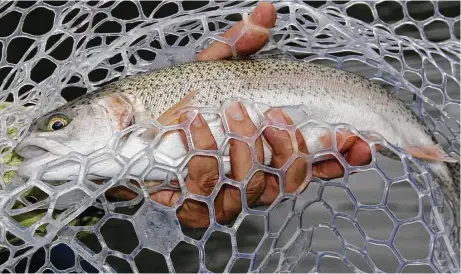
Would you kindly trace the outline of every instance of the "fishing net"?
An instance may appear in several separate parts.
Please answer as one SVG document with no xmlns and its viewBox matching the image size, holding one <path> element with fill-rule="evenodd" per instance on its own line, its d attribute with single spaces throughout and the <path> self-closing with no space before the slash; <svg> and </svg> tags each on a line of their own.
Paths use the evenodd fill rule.
<svg viewBox="0 0 461 274">
<path fill-rule="evenodd" d="M 454 219 L 451 204 L 433 179 L 426 165 L 377 135 L 365 135 L 350 128 L 373 147 L 378 144 L 389 149 L 399 160 L 385 158 L 373 149 L 373 162 L 363 167 L 350 167 L 334 146 L 316 155 L 294 154 L 292 158 L 303 157 L 310 163 L 321 154 L 333 154 L 344 166 L 346 176 L 333 180 L 313 179 L 304 192 L 297 195 L 287 193 L 281 188 L 279 195 L 271 206 L 249 208 L 244 202 L 240 213 L 231 224 L 222 224 L 214 218 L 214 198 L 225 184 L 245 192 L 245 184 L 222 177 L 211 195 L 206 197 L 191 193 L 184 185 L 182 172 L 187 160 L 176 166 L 161 164 L 150 157 L 165 133 L 181 128 L 190 136 L 187 122 L 171 128 L 152 123 L 160 136 L 140 155 L 127 160 L 118 155 L 116 139 L 129 133 L 132 128 L 115 137 L 106 148 L 86 156 L 73 153 L 40 169 L 29 179 L 20 178 L 14 174 L 21 161 L 12 151 L 33 119 L 75 97 L 92 91 L 106 83 L 138 73 L 194 60 L 195 54 L 217 39 L 233 47 L 240 36 L 227 40 L 219 36 L 238 21 L 245 19 L 257 3 L 217 1 L 201 2 L 54 2 L 5 2 L 0 2 L 1 90 L 0 143 L 1 163 L 0 269 L 11 272 L 249 272 L 351 272 L 459 272 L 458 220 Z M 452 157 L 459 158 L 459 84 L 460 78 L 459 3 L 447 1 L 407 2 L 382 1 L 376 2 L 273 2 L 277 9 L 277 23 L 270 36 L 270 41 L 256 56 L 280 56 L 323 64 L 356 73 L 379 82 L 401 98 L 427 123 L 439 142 Z M 182 195 L 175 205 L 168 207 L 151 200 L 148 195 L 169 182 L 154 186 L 143 183 L 143 177 L 127 177 L 129 166 L 144 159 L 151 159 L 151 167 L 178 176 Z M 210 213 L 210 224 L 207 229 L 191 229 L 178 222 L 176 211 L 187 198 L 206 204 Z M 98 185 L 85 178 L 87 168 L 103 158 L 113 159 L 114 164 L 125 168 L 119 175 Z M 80 164 L 81 172 L 79 178 L 57 184 L 40 179 L 47 169 L 69 162 Z M 310 121 L 307 117 L 296 122 L 296 126 L 324 127 L 334 131 L 348 126 L 330 125 L 320 121 Z M 128 200 L 106 195 L 115 186 L 133 191 L 135 197 Z M 225 101 L 220 109 L 198 111 L 207 115 L 221 115 L 230 101 Z M 284 170 L 263 170 L 280 175 L 280 184 L 284 184 Z M 258 132 L 271 124 L 263 119 Z M 256 110 L 260 105 L 256 102 L 245 102 Z M 200 152 L 192 148 L 186 159 Z"/>
</svg>

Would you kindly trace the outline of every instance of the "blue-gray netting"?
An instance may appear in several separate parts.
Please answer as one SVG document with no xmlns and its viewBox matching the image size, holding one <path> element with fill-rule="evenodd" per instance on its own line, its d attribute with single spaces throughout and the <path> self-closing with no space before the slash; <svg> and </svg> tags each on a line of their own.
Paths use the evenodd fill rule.
<svg viewBox="0 0 461 274">
<path fill-rule="evenodd" d="M 209 198 L 196 195 L 183 186 L 181 199 L 171 208 L 160 205 L 147 198 L 154 189 L 138 178 L 139 187 L 131 183 L 123 172 L 97 188 L 83 176 L 56 186 L 39 178 L 45 167 L 28 180 L 13 176 L 18 164 L 11 160 L 11 151 L 22 137 L 33 119 L 63 103 L 65 99 L 92 91 L 104 83 L 145 71 L 194 60 L 194 55 L 215 40 L 234 46 L 238 37 L 227 40 L 219 36 L 239 20 L 246 18 L 258 2 L 130 2 L 0 2 L 0 22 L 13 22 L 1 34 L 1 101 L 0 132 L 1 172 L 0 269 L 12 272 L 75 272 L 133 272 L 196 272 L 201 271 L 274 272 L 340 272 L 345 271 L 364 272 L 459 272 L 458 221 L 453 220 L 452 209 L 432 182 L 431 175 L 423 164 L 378 136 L 372 140 L 351 128 L 368 143 L 386 147 L 402 160 L 392 160 L 374 152 L 372 164 L 362 167 L 350 167 L 334 147 L 328 152 L 344 163 L 346 177 L 330 181 L 314 179 L 300 195 L 282 193 L 270 207 L 248 208 L 245 203 L 236 220 L 228 225 L 221 225 L 212 218 L 208 229 L 193 230 L 180 225 L 175 212 L 186 198 L 206 203 L 213 216 L 215 197 L 224 182 L 242 190 L 242 185 L 222 178 Z M 319 2 L 276 2 L 277 24 L 271 31 L 270 41 L 256 56 L 280 55 L 323 64 L 354 72 L 382 83 L 406 102 L 424 119 L 449 154 L 459 159 L 460 52 L 459 29 L 460 15 L 448 12 L 450 5 L 459 10 L 459 3 L 428 1 L 424 3 L 387 1 Z M 81 163 L 82 168 L 103 156 L 111 158 L 123 166 L 130 161 L 117 156 L 116 142 L 110 142 L 107 148 L 85 156 L 70 154 L 50 165 L 54 166 L 67 161 Z M 135 192 L 137 197 L 128 201 L 108 199 L 103 193 L 117 186 L 123 186 Z M 152 162 L 152 168 L 170 170 L 179 174 L 179 170 Z M 309 121 L 336 131 L 338 127 L 318 121 Z M 138 159 L 150 154 L 156 141 Z M 158 130 L 163 133 L 173 129 L 159 126 Z M 186 124 L 177 125 L 190 134 Z M 257 102 L 246 102 L 257 109 Z M 310 122 L 305 118 L 296 125 Z M 218 113 L 230 102 L 226 101 Z"/>
</svg>

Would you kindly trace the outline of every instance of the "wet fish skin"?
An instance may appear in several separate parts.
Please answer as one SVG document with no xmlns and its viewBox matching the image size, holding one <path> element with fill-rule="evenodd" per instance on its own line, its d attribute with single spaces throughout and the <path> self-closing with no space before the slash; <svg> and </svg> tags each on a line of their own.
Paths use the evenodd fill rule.
<svg viewBox="0 0 461 274">
<path fill-rule="evenodd" d="M 97 102 L 102 105 L 111 105 L 103 100 L 109 95 L 118 94 L 121 100 L 132 106 L 132 116 L 135 116 L 136 123 L 158 117 L 192 90 L 197 91 L 192 104 L 198 106 L 219 107 L 225 99 L 236 97 L 263 103 L 272 106 L 286 106 L 304 104 L 308 111 L 307 116 L 312 119 L 333 123 L 344 123 L 349 124 L 360 130 L 377 132 L 395 145 L 403 147 L 435 145 L 435 140 L 428 129 L 406 105 L 385 89 L 359 76 L 324 66 L 289 60 L 268 59 L 258 60 L 233 60 L 200 62 L 171 67 L 130 77 L 107 85 L 99 90 L 84 96 L 57 109 L 49 114 L 64 112 L 73 117 L 73 121 L 81 119 L 78 111 L 87 110 Z M 86 152 L 97 149 L 107 139 L 107 135 L 126 124 L 126 116 L 124 122 L 106 116 L 104 121 L 94 118 L 83 121 L 80 130 L 84 130 L 84 124 L 98 124 L 108 128 L 107 133 L 101 134 L 95 144 L 90 146 L 83 141 L 71 148 Z M 446 180 L 442 182 L 451 194 L 456 192 L 459 200 L 459 178 L 453 178 L 445 163 L 436 161 L 429 164 L 434 171 Z M 306 129 L 303 133 L 310 152 L 314 152 L 322 147 L 318 140 L 325 132 Z M 183 153 L 178 143 L 178 136 L 172 136 L 164 147 L 166 152 Z M 135 138 L 135 133 L 132 139 L 127 141 L 125 148 L 133 153 L 142 148 L 143 142 Z M 20 174 L 27 176 L 34 165 L 30 163 L 19 169 Z M 33 138 L 37 138 L 37 127 L 33 128 L 28 137 L 29 144 L 34 143 Z M 20 144 L 18 153 L 27 146 Z M 53 139 L 53 133 L 47 135 L 48 140 Z M 61 138 L 62 143 L 71 140 L 69 136 L 67 140 Z M 77 138 L 78 133 L 74 131 L 72 137 Z M 78 148 L 86 144 L 85 150 Z M 89 140 L 87 136 L 79 140 Z M 111 107 L 105 106 L 110 113 Z"/>
</svg>

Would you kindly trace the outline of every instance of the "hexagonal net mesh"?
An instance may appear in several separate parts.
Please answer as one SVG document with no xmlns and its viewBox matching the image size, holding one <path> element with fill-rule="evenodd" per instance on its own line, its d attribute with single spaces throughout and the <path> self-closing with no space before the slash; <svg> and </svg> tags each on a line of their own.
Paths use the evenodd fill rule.
<svg viewBox="0 0 461 274">
<path fill-rule="evenodd" d="M 189 121 L 175 126 L 163 126 L 153 121 L 158 136 L 143 152 L 129 159 L 119 156 L 117 140 L 135 129 L 130 128 L 119 134 L 104 148 L 88 155 L 72 153 L 40 169 L 28 180 L 14 175 L 20 161 L 11 152 L 24 135 L 33 120 L 69 99 L 94 90 L 106 83 L 142 72 L 195 60 L 195 54 L 217 39 L 233 47 L 246 28 L 236 37 L 224 39 L 220 35 L 238 21 L 246 18 L 257 3 L 247 2 L 78 2 L 56 2 L 0 2 L 0 22 L 14 22 L 1 31 L 1 109 L 0 124 L 1 174 L 0 269 L 11 272 L 88 272 L 93 271 L 114 272 L 224 272 L 274 272 L 410 271 L 459 272 L 458 220 L 452 216 L 455 211 L 425 164 L 377 135 L 364 135 L 353 128 L 309 120 L 307 115 L 285 130 L 294 135 L 294 129 L 306 126 L 322 127 L 332 131 L 347 127 L 370 145 L 386 147 L 397 156 L 390 160 L 372 149 L 373 160 L 369 166 L 350 167 L 334 146 L 321 153 L 333 155 L 343 163 L 346 176 L 330 181 L 314 178 L 305 191 L 297 195 L 286 193 L 282 186 L 276 200 L 268 207 L 250 207 L 243 202 L 240 213 L 231 224 L 221 224 L 215 217 L 215 198 L 224 186 L 237 188 L 245 202 L 246 182 L 238 183 L 222 175 L 211 195 L 206 197 L 191 193 L 184 184 L 184 169 L 192 156 L 201 153 L 192 144 L 186 158 L 175 166 L 164 164 L 151 157 L 167 132 L 183 129 L 190 140 Z M 271 31 L 270 41 L 256 56 L 283 56 L 347 70 L 384 84 L 408 104 L 429 127 L 437 140 L 452 157 L 459 158 L 459 84 L 460 78 L 459 3 L 447 2 L 404 3 L 391 1 L 369 2 L 276 2 L 277 24 Z M 210 213 L 210 223 L 207 229 L 191 229 L 180 223 L 176 215 L 178 209 L 187 198 L 206 204 Z M 81 167 L 80 176 L 74 180 L 54 184 L 40 179 L 46 169 L 67 162 L 78 163 Z M 85 178 L 89 167 L 104 157 L 121 166 L 121 173 L 99 185 Z M 143 176 L 132 177 L 128 172 L 130 165 L 149 158 L 149 171 L 160 170 L 169 174 L 161 185 L 144 183 Z M 181 193 L 179 200 L 171 207 L 163 206 L 149 198 L 151 194 L 168 185 L 172 175 L 178 179 Z M 192 108 L 204 115 L 225 117 L 224 111 L 231 101 L 231 97 L 219 108 Z M 278 175 L 281 186 L 290 161 L 284 169 L 271 169 L 255 161 L 252 171 L 260 170 Z M 131 200 L 106 195 L 117 186 L 133 193 Z M 292 155 L 291 162 L 299 156 L 311 164 L 314 157 L 297 152 Z M 257 111 L 263 108 L 258 102 L 245 101 L 246 106 Z M 257 133 L 272 124 L 262 116 Z M 211 156 L 222 159 L 223 146 Z M 226 131 L 223 144 L 235 136 Z M 305 114 L 306 105 L 296 109 Z M 243 138 L 250 146 L 252 140 Z"/>
</svg>

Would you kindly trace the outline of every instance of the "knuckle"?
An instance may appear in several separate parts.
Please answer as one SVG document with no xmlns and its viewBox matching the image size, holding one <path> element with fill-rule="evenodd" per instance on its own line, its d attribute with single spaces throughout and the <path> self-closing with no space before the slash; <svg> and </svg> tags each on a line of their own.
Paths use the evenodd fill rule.
<svg viewBox="0 0 461 274">
<path fill-rule="evenodd" d="M 219 178 L 219 173 L 218 169 L 213 169 L 209 171 L 200 175 L 199 181 L 199 185 L 202 191 L 208 194 L 211 193 Z"/>
<path fill-rule="evenodd" d="M 274 152 L 275 155 L 291 155 L 293 151 L 292 143 L 291 140 L 290 136 L 287 131 L 280 130 L 275 133 L 274 132 L 274 137 L 272 141 L 272 145 Z"/>
<path fill-rule="evenodd" d="M 263 172 L 258 171 L 253 177 L 250 181 L 247 186 L 246 194 L 251 197 L 258 196 L 263 192 L 265 184 L 265 177 Z"/>
<path fill-rule="evenodd" d="M 222 224 L 226 224 L 232 220 L 236 214 L 234 213 L 227 213 L 223 210 L 220 210 L 220 211 L 216 213 L 215 218 L 218 223 Z"/>
<path fill-rule="evenodd" d="M 194 228 L 207 228 L 210 223 L 209 216 L 209 212 L 207 206 L 202 205 L 195 201 L 186 201 L 180 208 L 177 214 L 178 219 L 187 226 Z"/>
<path fill-rule="evenodd" d="M 218 207 L 215 207 L 215 218 L 217 222 L 223 224 L 227 223 L 231 221 L 241 212 L 242 206 L 240 200 L 240 195 L 237 195 L 237 197 L 229 197 L 238 193 L 236 192 L 235 192 L 233 193 L 227 197 L 228 202 L 224 202 L 222 206 Z"/>
<path fill-rule="evenodd" d="M 190 175 L 191 179 L 198 181 L 198 180 L 202 180 L 203 177 L 206 180 L 212 180 L 209 178 L 217 178 L 219 174 L 218 161 L 212 156 L 208 156 L 196 155 L 191 158 L 188 164 L 190 171 Z"/>
</svg>

